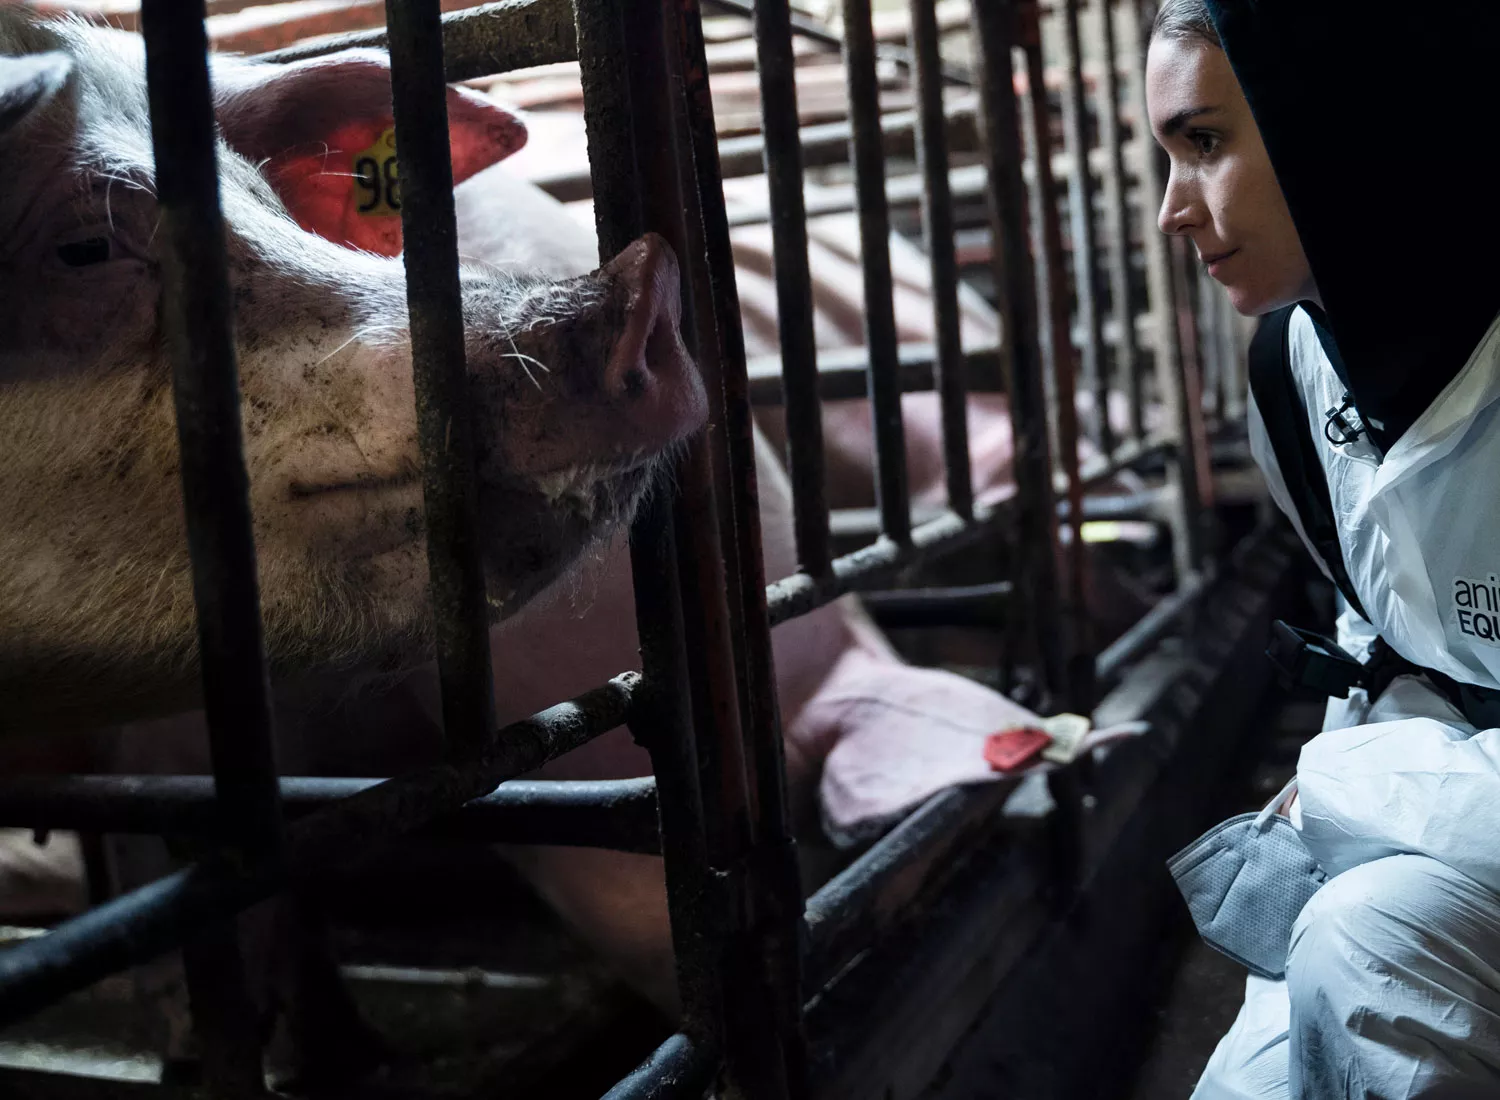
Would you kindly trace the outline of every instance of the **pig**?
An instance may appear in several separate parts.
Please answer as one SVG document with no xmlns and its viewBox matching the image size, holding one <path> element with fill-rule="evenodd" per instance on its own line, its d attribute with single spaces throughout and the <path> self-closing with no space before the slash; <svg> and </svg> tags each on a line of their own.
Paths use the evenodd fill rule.
<svg viewBox="0 0 1500 1100">
<path fill-rule="evenodd" d="M 141 45 L 135 36 L 32 21 L 10 6 L 0 11 L 0 54 L 73 60 L 73 72 L 45 104 L 46 81 L 31 80 L 33 110 L 8 103 L 0 143 L 8 170 L 0 200 L 0 466 L 0 563 L 0 731 L 88 726 L 104 714 L 156 712 L 193 703 L 197 680 L 195 631 L 167 356 L 159 325 L 160 265 Z M 267 648 L 273 675 L 285 682 L 388 675 L 418 663 L 430 649 L 423 522 L 402 263 L 360 238 L 349 248 L 303 228 L 349 215 L 357 196 L 335 170 L 391 127 L 387 62 L 374 52 L 284 67 L 222 65 L 216 76 L 220 177 Z M 676 446 L 701 427 L 707 410 L 702 381 L 680 340 L 677 262 L 661 238 L 646 236 L 597 271 L 567 281 L 465 268 L 462 279 L 486 578 L 493 618 L 510 616 L 629 519 Z M 524 142 L 523 124 L 482 97 L 455 89 L 448 96 L 457 179 L 472 174 Z"/>
</svg>

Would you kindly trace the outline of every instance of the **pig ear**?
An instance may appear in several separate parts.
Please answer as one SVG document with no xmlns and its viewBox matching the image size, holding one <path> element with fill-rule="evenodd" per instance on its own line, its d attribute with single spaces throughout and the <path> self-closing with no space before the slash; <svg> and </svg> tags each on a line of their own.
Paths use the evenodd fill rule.
<svg viewBox="0 0 1500 1100">
<path fill-rule="evenodd" d="M 341 244 L 389 255 L 401 252 L 401 238 L 389 67 L 385 54 L 371 50 L 353 50 L 285 65 L 255 64 L 227 59 L 215 67 L 216 111 L 223 136 L 230 147 L 261 167 L 293 217 L 306 229 Z M 447 104 L 455 184 L 514 153 L 526 143 L 525 125 L 514 114 L 475 92 L 450 87 Z"/>
<path fill-rule="evenodd" d="M 0 136 L 5 133 L 47 102 L 66 82 L 71 66 L 71 60 L 63 53 L 43 53 L 34 55 L 0 57 Z"/>
</svg>

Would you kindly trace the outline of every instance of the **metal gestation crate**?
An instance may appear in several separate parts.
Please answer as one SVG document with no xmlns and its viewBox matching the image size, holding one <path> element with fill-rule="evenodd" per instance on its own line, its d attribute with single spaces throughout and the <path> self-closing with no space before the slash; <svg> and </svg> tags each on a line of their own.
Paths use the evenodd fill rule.
<svg viewBox="0 0 1500 1100">
<path fill-rule="evenodd" d="M 1032 669 L 1034 706 L 1089 711 L 1102 690 L 1194 604 L 1210 566 L 1203 499 L 1210 489 L 1205 411 L 1227 425 L 1242 417 L 1238 335 L 1221 303 L 1152 226 L 1162 179 L 1140 124 L 1141 51 L 1120 49 L 1116 31 L 1138 47 L 1150 0 L 1060 0 L 1045 14 L 1033 0 L 973 0 L 971 71 L 943 63 L 936 0 L 910 0 L 910 44 L 897 51 L 915 86 L 914 139 L 937 339 L 928 358 L 900 357 L 892 304 L 889 195 L 877 69 L 892 50 L 877 46 L 870 0 L 844 0 L 839 36 L 778 0 L 703 0 L 753 18 L 762 128 L 758 151 L 768 178 L 781 345 L 780 378 L 747 371 L 699 0 L 507 0 L 443 16 L 438 0 L 386 0 L 387 28 L 266 54 L 281 61 L 361 44 L 389 47 L 401 153 L 402 219 L 446 748 L 445 762 L 382 782 L 278 777 L 261 629 L 214 147 L 204 0 L 142 0 L 165 285 L 213 777 L 72 777 L 0 784 L 0 822 L 27 827 L 205 834 L 215 854 L 0 953 L 0 1023 L 8 1023 L 119 969 L 182 947 L 210 1092 L 248 1097 L 264 1087 L 232 916 L 363 846 L 443 820 L 448 835 L 659 852 L 664 857 L 683 1011 L 681 1030 L 608 1096 L 645 1097 L 803 1097 L 822 1091 L 828 1067 L 811 1056 L 804 1010 L 886 926 L 878 913 L 1000 803 L 995 793 L 940 796 L 807 900 L 799 887 L 772 665 L 770 627 L 984 539 L 1008 545 L 1007 629 Z M 654 494 L 630 532 L 642 669 L 496 730 L 466 384 L 445 83 L 574 58 L 580 65 L 600 256 L 606 260 L 647 230 L 663 235 L 683 263 L 683 337 L 705 376 L 715 429 L 694 439 L 677 472 L 677 495 Z M 835 141 L 848 148 L 863 248 L 866 335 L 863 362 L 821 368 L 814 341 L 794 35 L 842 48 L 850 119 Z M 1085 496 L 1094 484 L 1150 460 L 1165 462 L 1177 590 L 1105 652 L 1094 653 L 1082 604 Z M 997 506 L 975 503 L 965 423 L 968 369 L 960 342 L 954 182 L 987 202 L 993 281 L 1005 338 L 998 354 L 1014 426 L 1016 495 Z M 873 411 L 879 534 L 867 547 L 835 557 L 825 494 L 820 401 L 866 391 Z M 752 441 L 751 393 L 785 406 L 799 571 L 788 577 L 763 576 Z M 948 501 L 943 514 L 914 525 L 905 467 L 901 393 L 930 387 L 940 394 Z M 505 784 L 622 723 L 651 751 L 654 781 Z M 953 83 L 975 90 L 982 166 L 950 173 L 943 88 Z M 1088 70 L 1080 43 L 1080 9 L 1099 18 L 1106 61 Z M 1053 135 L 1043 23 L 1061 74 L 1061 143 Z M 1066 770 L 1050 783 L 1065 824 L 1082 791 Z M 1129 399 L 1129 430 L 1119 439 L 1102 413 L 1113 390 Z M 923 589 L 935 607 L 994 596 Z M 1092 416 L 1080 424 L 1074 391 L 1093 393 Z M 1121 118 L 1134 118 L 1135 180 Z M 1151 400 L 1165 410 L 1157 434 L 1146 431 Z M 1090 439 L 1098 458 L 1080 464 L 1079 437 Z M 1148 294 L 1133 289 L 1139 259 Z M 1143 315 L 1151 351 L 1137 341 Z"/>
</svg>

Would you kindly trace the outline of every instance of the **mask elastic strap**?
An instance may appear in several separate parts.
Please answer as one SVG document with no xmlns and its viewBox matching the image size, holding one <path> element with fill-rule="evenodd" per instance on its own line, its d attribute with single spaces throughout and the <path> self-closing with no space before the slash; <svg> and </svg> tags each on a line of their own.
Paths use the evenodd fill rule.
<svg viewBox="0 0 1500 1100">
<path fill-rule="evenodd" d="M 1297 779 L 1295 774 L 1263 809 L 1254 821 L 1254 828 L 1258 831 L 1263 831 L 1267 826 L 1279 807 L 1286 801 L 1297 788 Z"/>
</svg>

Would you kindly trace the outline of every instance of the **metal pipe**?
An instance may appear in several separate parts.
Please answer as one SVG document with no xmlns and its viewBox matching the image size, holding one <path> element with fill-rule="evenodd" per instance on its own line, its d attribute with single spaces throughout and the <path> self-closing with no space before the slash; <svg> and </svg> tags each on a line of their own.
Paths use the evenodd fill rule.
<svg viewBox="0 0 1500 1100">
<path fill-rule="evenodd" d="M 1063 49 L 1067 73 L 1062 96 L 1065 144 L 1071 155 L 1072 166 L 1069 175 L 1069 196 L 1073 271 L 1079 323 L 1083 333 L 1080 381 L 1093 395 L 1094 408 L 1090 434 L 1101 451 L 1107 454 L 1114 446 L 1108 414 L 1109 380 L 1103 362 L 1102 316 L 1098 300 L 1097 263 L 1099 250 L 1094 221 L 1095 188 L 1090 165 L 1079 9 L 1081 0 L 1064 0 L 1062 7 Z"/>
<path fill-rule="evenodd" d="M 1111 311 L 1120 336 L 1114 346 L 1114 365 L 1117 382 L 1123 382 L 1129 406 L 1130 438 L 1138 441 L 1145 436 L 1143 391 L 1139 348 L 1135 324 L 1135 305 L 1130 268 L 1130 228 L 1124 143 L 1121 136 L 1120 113 L 1123 104 L 1114 16 L 1114 0 L 1099 0 L 1104 58 L 1103 95 L 1099 110 L 1100 143 L 1108 155 L 1103 172 Z"/>
<path fill-rule="evenodd" d="M 511 780 L 426 827 L 418 836 L 433 838 L 575 846 L 658 853 L 655 782 L 648 777 L 627 780 L 562 782 Z M 97 832 L 185 835 L 219 837 L 231 826 L 215 806 L 213 780 L 210 776 L 73 775 L 0 780 L 0 822 L 35 830 L 66 829 Z M 383 780 L 358 778 L 285 777 L 280 780 L 281 801 L 289 818 L 296 819 L 378 786 Z"/>
<path fill-rule="evenodd" d="M 683 1033 L 678 1033 L 667 1040 L 640 1065 L 606 1094 L 603 1100 L 699 1100 L 712 1082 L 717 1066 L 717 1059 L 711 1048 Z"/>
<path fill-rule="evenodd" d="M 628 672 L 603 686 L 496 731 L 479 763 L 460 769 L 445 764 L 422 769 L 352 795 L 329 808 L 293 822 L 287 830 L 286 858 L 279 862 L 215 856 L 70 919 L 46 935 L 0 952 L 0 1028 L 94 981 L 179 945 L 184 936 L 251 906 L 283 886 L 290 874 L 307 875 L 380 839 L 409 832 L 520 775 L 533 770 L 628 720 L 634 722 L 640 676 Z"/>
<path fill-rule="evenodd" d="M 446 79 L 459 81 L 536 66 L 576 60 L 578 53 L 571 0 L 502 0 L 442 16 Z M 387 49 L 389 42 L 386 28 L 335 36 L 253 56 L 255 61 L 288 62 L 327 55 L 353 48 Z"/>
<path fill-rule="evenodd" d="M 495 723 L 488 611 L 479 526 L 475 438 L 466 358 L 440 16 L 437 0 L 385 0 L 391 51 L 392 98 L 399 159 L 403 247 L 419 442 L 422 454 L 428 567 L 446 749 L 455 762 L 480 752 Z"/>
<path fill-rule="evenodd" d="M 792 17 L 788 4 L 764 2 L 755 5 L 753 14 L 761 99 L 763 167 L 767 177 L 780 348 L 780 379 L 786 411 L 788 467 L 793 489 L 793 521 L 799 568 L 812 576 L 826 576 L 831 558 L 828 534 L 819 374 L 813 320 L 813 294 L 808 255 L 801 144 L 795 82 L 795 60 L 791 43 Z"/>
<path fill-rule="evenodd" d="M 183 496 L 197 618 L 198 653 L 217 802 L 235 857 L 275 864 L 282 858 L 284 840 L 277 784 L 268 670 L 261 616 L 248 478 L 244 457 L 232 305 L 219 196 L 216 138 L 203 1 L 143 0 L 141 15 L 161 237 L 162 321 L 171 360 Z M 260 1039 L 239 950 L 237 929 L 231 924 L 206 929 L 185 943 L 183 954 L 194 1029 L 201 1043 L 206 1084 L 217 1094 L 236 1100 L 263 1095 Z"/>
<path fill-rule="evenodd" d="M 826 350 L 818 353 L 815 394 L 823 401 L 858 399 L 866 396 L 869 355 L 864 347 Z M 973 349 L 959 359 L 959 371 L 947 373 L 957 375 L 956 387 L 979 392 L 1004 392 L 998 378 L 1001 373 L 1002 351 L 997 346 Z M 928 391 L 934 389 L 937 351 L 933 344 L 900 344 L 897 349 L 900 388 L 903 393 Z M 770 355 L 752 360 L 747 366 L 750 402 L 755 405 L 779 405 L 785 400 L 780 356 Z M 802 566 L 804 572 L 814 573 L 803 561 Z"/>
<path fill-rule="evenodd" d="M 862 602 L 881 627 L 887 629 L 942 626 L 992 628 L 1002 626 L 1010 611 L 1013 587 L 1010 581 L 969 586 L 864 592 L 861 597 Z"/>
<path fill-rule="evenodd" d="M 884 535 L 899 544 L 909 543 L 911 534 L 902 411 L 896 355 L 897 338 L 889 246 L 890 227 L 886 203 L 879 95 L 870 0 L 843 0 L 844 58 L 853 141 L 851 162 L 854 169 L 862 255 L 865 343 L 870 352 L 869 389 L 873 427 L 877 507 L 881 510 Z"/>
<path fill-rule="evenodd" d="M 1045 92 L 1039 7 L 1030 1 L 1019 9 L 1028 76 L 1030 113 L 1027 129 L 1036 169 L 1033 214 L 1040 246 L 1036 256 L 1039 299 L 1044 301 L 1051 336 L 1053 388 L 1056 396 L 1056 430 L 1062 470 L 1065 476 L 1071 539 L 1062 551 L 1067 573 L 1060 605 L 1061 617 L 1051 627 L 1060 634 L 1065 661 L 1064 689 L 1067 708 L 1077 713 L 1090 713 L 1093 705 L 1092 663 L 1085 596 L 1086 574 L 1085 549 L 1080 533 L 1084 487 L 1080 475 L 1078 448 L 1079 435 L 1076 394 L 1077 366 L 1071 337 L 1060 214 L 1056 199 L 1056 182 L 1051 171 L 1050 112 Z M 1089 258 L 1075 255 L 1075 261 L 1089 267 Z M 1047 631 L 1049 623 L 1039 622 L 1036 628 Z"/>
<path fill-rule="evenodd" d="M 1168 594 L 1127 631 L 1101 652 L 1096 661 L 1096 678 L 1101 684 L 1114 682 L 1129 664 L 1137 660 L 1171 628 L 1208 590 L 1207 579 L 1201 574 L 1194 574 L 1186 578 L 1173 593 Z"/>
<path fill-rule="evenodd" d="M 1044 691 L 1055 691 L 1063 684 L 1064 660 L 1054 625 L 1061 620 L 1056 564 L 1057 538 L 1042 370 L 1036 282 L 1026 225 L 1026 190 L 1022 170 L 1023 149 L 1012 56 L 1016 36 L 1017 6 L 1015 0 L 973 0 L 974 40 L 980 91 L 981 137 L 989 185 L 987 197 L 994 251 L 995 282 L 1009 355 L 1006 381 L 1014 440 L 1014 466 L 1017 489 L 1015 524 L 1012 539 L 1015 580 L 1022 595 L 1009 635 L 1012 651 L 1033 640 L 1037 648 L 1038 680 Z"/>
<path fill-rule="evenodd" d="M 940 47 L 934 0 L 910 0 L 911 38 L 915 61 L 915 90 L 918 102 L 917 148 L 922 187 L 923 232 L 930 258 L 936 355 L 933 366 L 934 384 L 940 395 L 944 457 L 949 507 L 963 519 L 973 515 L 972 473 L 968 439 L 965 376 L 961 338 L 953 197 L 950 191 Z"/>
</svg>

